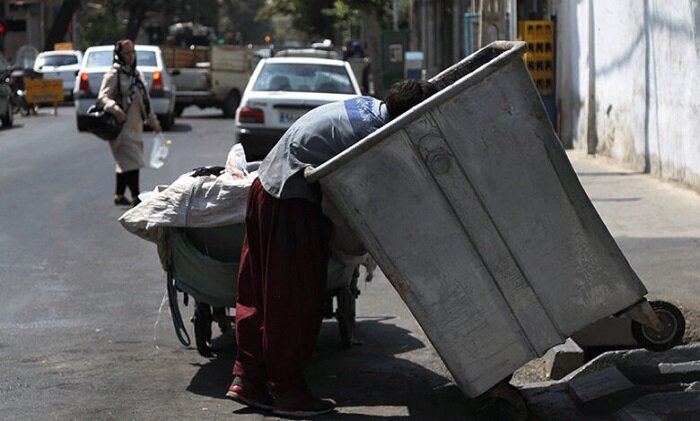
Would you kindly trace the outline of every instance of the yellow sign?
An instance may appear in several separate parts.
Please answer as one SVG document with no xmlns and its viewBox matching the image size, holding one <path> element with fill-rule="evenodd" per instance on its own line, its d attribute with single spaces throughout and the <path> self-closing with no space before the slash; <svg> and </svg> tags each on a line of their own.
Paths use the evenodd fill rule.
<svg viewBox="0 0 700 421">
<path fill-rule="evenodd" d="M 26 97 L 27 102 L 32 103 L 55 103 L 64 101 L 63 85 L 63 81 L 59 79 L 25 79 Z"/>
<path fill-rule="evenodd" d="M 65 43 L 55 43 L 54 46 L 54 50 L 58 51 L 61 50 L 73 50 L 73 46 L 72 43 L 68 42 L 63 42 Z"/>
</svg>

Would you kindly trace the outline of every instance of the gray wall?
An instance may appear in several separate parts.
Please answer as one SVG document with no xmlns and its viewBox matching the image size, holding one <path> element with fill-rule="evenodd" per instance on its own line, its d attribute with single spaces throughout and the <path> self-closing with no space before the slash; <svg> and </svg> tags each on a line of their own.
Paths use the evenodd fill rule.
<svg viewBox="0 0 700 421">
<path fill-rule="evenodd" d="M 700 84 L 698 80 L 700 67 L 700 0 L 561 0 L 558 6 L 557 87 L 560 116 L 560 136 L 566 145 L 609 156 L 636 169 L 700 188 L 700 105 Z"/>
</svg>

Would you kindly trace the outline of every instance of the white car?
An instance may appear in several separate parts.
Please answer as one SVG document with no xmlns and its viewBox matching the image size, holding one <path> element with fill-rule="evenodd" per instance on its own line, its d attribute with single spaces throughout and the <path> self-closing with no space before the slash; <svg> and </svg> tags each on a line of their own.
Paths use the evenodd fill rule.
<svg viewBox="0 0 700 421">
<path fill-rule="evenodd" d="M 164 131 L 170 129 L 174 123 L 175 115 L 174 109 L 175 105 L 175 87 L 165 65 L 160 48 L 155 46 L 137 44 L 135 48 L 137 59 L 137 67 L 145 76 L 153 110 L 157 115 Z M 102 82 L 103 76 L 113 63 L 114 45 L 90 47 L 86 50 L 76 79 L 74 91 L 74 100 L 76 112 L 78 130 L 82 132 L 85 128 L 84 118 L 89 107 L 95 104 L 99 89 Z"/>
<path fill-rule="evenodd" d="M 248 158 L 258 159 L 265 156 L 294 121 L 313 108 L 327 103 L 346 99 L 361 95 L 360 88 L 349 64 L 344 60 L 301 57 L 272 57 L 261 60 L 254 71 L 246 88 L 236 113 L 235 126 L 235 141 L 242 144 Z"/>
<path fill-rule="evenodd" d="M 63 51 L 47 51 L 39 53 L 34 61 L 33 70 L 38 73 L 42 73 L 42 79 L 59 79 L 63 81 L 64 100 L 71 100 L 73 97 L 73 93 L 77 74 L 80 68 L 80 64 L 82 59 L 82 52 L 75 50 L 67 50 Z"/>
</svg>

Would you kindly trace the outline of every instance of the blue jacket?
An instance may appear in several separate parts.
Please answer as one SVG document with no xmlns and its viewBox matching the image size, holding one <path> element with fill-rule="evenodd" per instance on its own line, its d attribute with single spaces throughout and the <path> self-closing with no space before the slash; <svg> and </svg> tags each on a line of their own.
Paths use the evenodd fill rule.
<svg viewBox="0 0 700 421">
<path fill-rule="evenodd" d="M 263 186 L 268 193 L 279 199 L 301 198 L 320 203 L 320 191 L 306 182 L 303 176 L 303 169 L 308 166 L 317 167 L 334 157 L 387 123 L 389 119 L 385 104 L 377 99 L 363 96 L 331 103 L 315 108 L 304 115 L 290 127 L 259 166 L 259 177 Z"/>
</svg>

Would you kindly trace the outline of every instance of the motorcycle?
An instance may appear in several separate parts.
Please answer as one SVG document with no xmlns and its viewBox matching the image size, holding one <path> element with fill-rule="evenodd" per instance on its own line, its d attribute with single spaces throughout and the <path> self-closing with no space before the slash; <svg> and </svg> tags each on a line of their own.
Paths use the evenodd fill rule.
<svg viewBox="0 0 700 421">
<path fill-rule="evenodd" d="M 25 116 L 32 114 L 36 115 L 38 108 L 37 104 L 32 104 L 27 101 L 26 94 L 25 79 L 42 79 L 42 74 L 33 70 L 33 65 L 39 51 L 34 47 L 30 45 L 24 45 L 17 50 L 15 61 L 9 80 L 12 91 L 13 101 L 13 109 L 15 113 L 21 113 Z"/>
<path fill-rule="evenodd" d="M 13 112 L 16 113 L 20 113 L 25 116 L 32 114 L 36 116 L 38 105 L 29 103 L 26 98 L 26 90 L 24 81 L 26 77 L 33 78 L 41 78 L 41 74 L 29 69 L 13 68 L 8 81 L 12 92 Z"/>
</svg>

